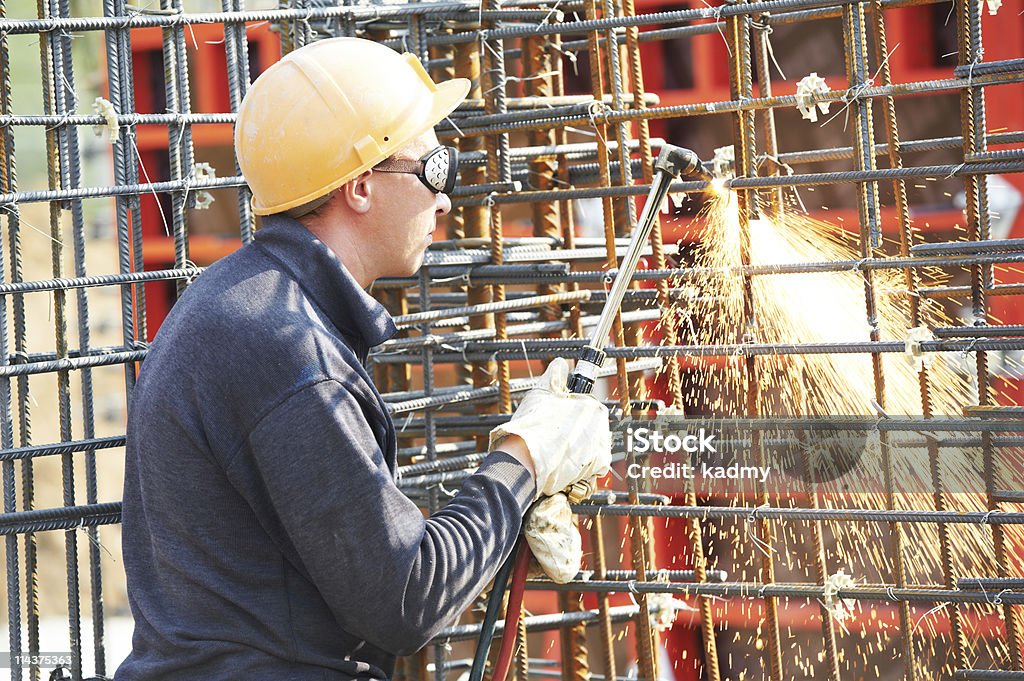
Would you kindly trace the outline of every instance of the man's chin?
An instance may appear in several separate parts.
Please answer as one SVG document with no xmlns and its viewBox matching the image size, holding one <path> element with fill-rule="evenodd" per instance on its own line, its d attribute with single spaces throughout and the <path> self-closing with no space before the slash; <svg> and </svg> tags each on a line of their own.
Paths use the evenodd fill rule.
<svg viewBox="0 0 1024 681">
<path fill-rule="evenodd" d="M 405 268 L 399 273 L 393 276 L 402 277 L 410 277 L 419 273 L 424 261 L 424 254 L 422 253 L 406 268 Z"/>
</svg>

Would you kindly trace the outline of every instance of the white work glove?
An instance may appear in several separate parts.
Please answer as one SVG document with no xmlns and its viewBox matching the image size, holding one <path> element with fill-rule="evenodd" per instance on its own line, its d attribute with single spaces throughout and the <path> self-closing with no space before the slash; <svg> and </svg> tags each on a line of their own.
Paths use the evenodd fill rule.
<svg viewBox="0 0 1024 681">
<path fill-rule="evenodd" d="M 580 534 L 574 520 L 566 494 L 560 493 L 539 500 L 531 509 L 527 515 L 523 530 L 524 535 L 535 558 L 549 578 L 556 583 L 563 584 L 571 581 L 580 569 L 582 561 L 582 546 Z"/>
<path fill-rule="evenodd" d="M 552 495 L 562 491 L 576 482 L 606 475 L 611 464 L 611 438 L 607 408 L 590 395 L 569 394 L 566 385 L 569 369 L 566 359 L 556 358 L 548 367 L 536 387 L 529 391 L 509 422 L 492 430 L 490 434 L 490 450 L 497 448 L 501 440 L 510 435 L 517 435 L 525 441 L 534 465 L 536 476 L 536 497 Z"/>
</svg>

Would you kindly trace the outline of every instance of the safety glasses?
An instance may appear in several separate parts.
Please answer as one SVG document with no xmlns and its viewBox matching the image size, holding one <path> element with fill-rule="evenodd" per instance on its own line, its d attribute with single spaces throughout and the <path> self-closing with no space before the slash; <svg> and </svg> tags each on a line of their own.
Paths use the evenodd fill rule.
<svg viewBox="0 0 1024 681">
<path fill-rule="evenodd" d="M 436 193 L 450 193 L 457 183 L 458 163 L 458 153 L 455 148 L 446 146 L 439 146 L 418 160 L 394 159 L 387 159 L 374 167 L 374 170 L 391 173 L 404 173 L 416 175 L 424 185 Z"/>
</svg>

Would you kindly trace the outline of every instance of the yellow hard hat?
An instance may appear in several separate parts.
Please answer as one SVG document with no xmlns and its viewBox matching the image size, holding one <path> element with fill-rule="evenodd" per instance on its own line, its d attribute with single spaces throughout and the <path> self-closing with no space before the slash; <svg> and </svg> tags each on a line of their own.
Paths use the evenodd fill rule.
<svg viewBox="0 0 1024 681">
<path fill-rule="evenodd" d="M 389 156 L 449 115 L 468 94 L 470 81 L 459 78 L 435 85 L 415 55 L 398 53 L 381 44 L 358 38 L 342 37 L 315 42 L 289 54 L 262 73 L 251 86 L 240 107 L 235 128 L 235 147 L 239 165 L 252 191 L 254 212 L 260 216 L 300 207 L 331 192 Z"/>
</svg>

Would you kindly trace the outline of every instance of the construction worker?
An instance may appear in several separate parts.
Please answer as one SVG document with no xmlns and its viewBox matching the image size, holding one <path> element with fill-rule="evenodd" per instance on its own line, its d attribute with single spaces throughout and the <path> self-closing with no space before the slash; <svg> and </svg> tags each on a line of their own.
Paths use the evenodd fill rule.
<svg viewBox="0 0 1024 681">
<path fill-rule="evenodd" d="M 380 276 L 409 276 L 418 269 L 438 219 L 448 213 L 457 167 L 455 151 L 439 146 L 432 129 L 465 98 L 470 84 L 462 78 L 436 85 L 416 59 L 367 40 L 340 38 L 317 42 L 289 54 L 256 79 L 240 108 L 235 133 L 236 152 L 262 222 L 253 242 L 210 267 L 190 285 L 159 329 L 133 391 L 129 414 L 123 514 L 123 554 L 135 627 L 132 652 L 115 674 L 117 681 L 202 679 L 247 681 L 385 679 L 392 674 L 395 656 L 416 652 L 471 604 L 510 553 L 528 507 L 537 499 L 606 472 L 610 461 L 608 413 L 598 400 L 564 393 L 565 362 L 555 362 L 502 430 L 495 432 L 493 449 L 446 507 L 428 518 L 396 487 L 396 434 L 385 404 L 364 367 L 369 349 L 396 333 L 392 318 L 365 290 Z M 570 519 L 552 531 L 558 536 L 576 533 Z"/>
</svg>

